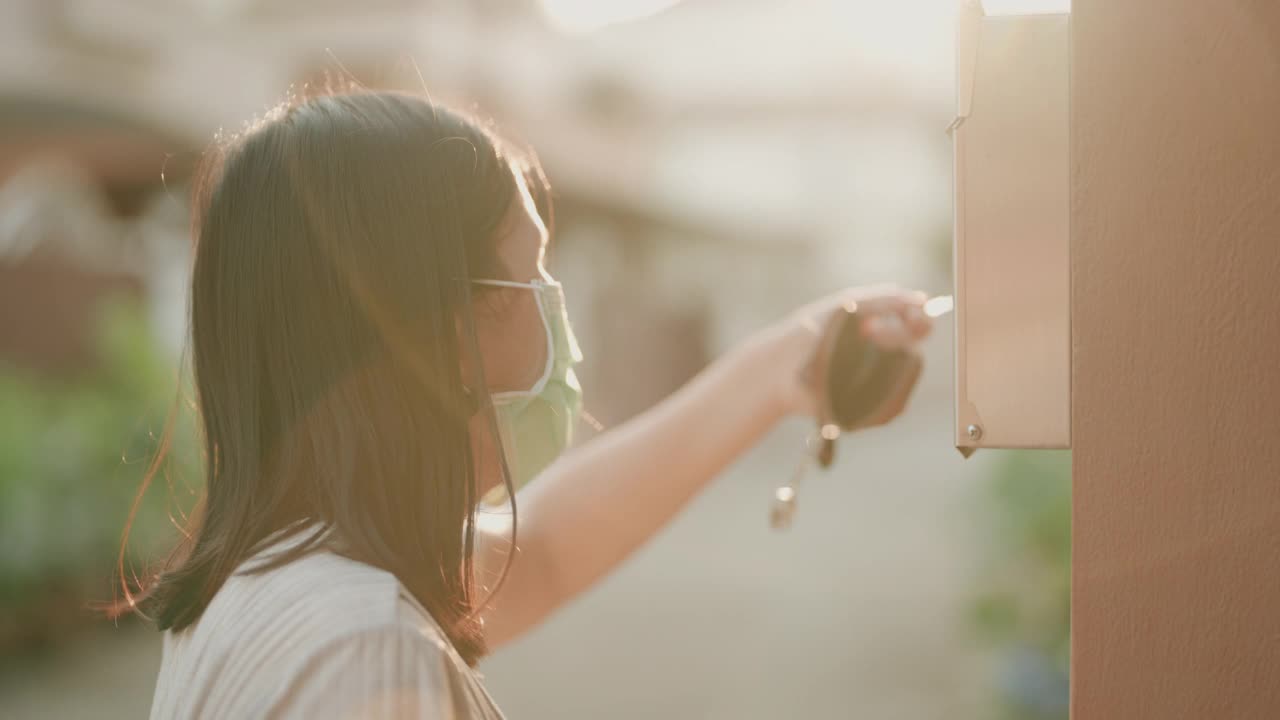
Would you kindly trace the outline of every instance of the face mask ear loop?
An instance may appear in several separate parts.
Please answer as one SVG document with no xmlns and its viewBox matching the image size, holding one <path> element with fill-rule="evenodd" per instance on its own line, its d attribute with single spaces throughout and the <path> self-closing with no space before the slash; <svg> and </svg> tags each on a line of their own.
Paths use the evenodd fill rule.
<svg viewBox="0 0 1280 720">
<path fill-rule="evenodd" d="M 489 430 L 496 443 L 498 460 L 510 510 L 510 546 L 503 563 L 503 567 L 497 581 L 481 603 L 477 604 L 468 619 L 481 614 L 501 589 L 509 574 L 515 557 L 518 522 L 517 502 L 512 474 L 508 465 L 492 396 L 488 391 L 480 353 L 480 346 L 475 326 L 472 296 L 470 290 L 470 281 L 464 279 L 462 294 L 464 308 L 467 314 L 467 340 L 476 371 L 478 389 L 468 390 L 469 394 L 473 396 L 472 405 L 484 412 Z"/>
<path fill-rule="evenodd" d="M 546 345 L 546 359 L 543 370 L 539 378 L 532 387 L 526 390 L 506 391 L 490 394 L 491 399 L 500 401 L 507 399 L 532 397 L 538 395 L 546 386 L 554 370 L 555 356 L 555 344 L 550 319 L 543 296 L 547 289 L 556 286 L 542 281 L 535 281 L 531 283 L 523 283 L 495 280 L 471 280 L 472 283 L 490 286 L 529 290 L 533 292 L 545 333 Z"/>
</svg>

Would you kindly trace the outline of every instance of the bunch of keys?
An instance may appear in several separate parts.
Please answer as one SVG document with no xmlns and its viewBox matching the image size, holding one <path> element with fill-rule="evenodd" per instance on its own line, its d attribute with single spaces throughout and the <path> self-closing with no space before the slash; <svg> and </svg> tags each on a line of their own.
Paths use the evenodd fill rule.
<svg viewBox="0 0 1280 720">
<path fill-rule="evenodd" d="M 830 466 L 833 459 L 832 445 L 841 432 L 839 427 L 831 424 L 822 427 L 818 433 L 807 436 L 802 457 L 792 474 L 788 482 L 776 488 L 769 516 L 771 529 L 784 530 L 790 527 L 796 510 L 796 502 L 801 484 L 814 463 L 824 469 Z"/>
<path fill-rule="evenodd" d="M 818 431 L 806 438 L 803 456 L 788 482 L 775 489 L 769 517 L 771 527 L 779 531 L 790 527 L 794 517 L 800 486 L 812 465 L 828 469 L 834 460 L 835 442 L 842 432 L 880 424 L 895 415 L 906 402 L 920 374 L 923 362 L 913 349 L 883 349 L 862 335 L 862 323 L 855 303 L 835 311 L 807 371 L 822 382 L 824 400 L 818 414 Z M 951 296 L 940 296 L 925 302 L 924 313 L 929 317 L 936 318 L 952 310 L 955 305 Z"/>
</svg>

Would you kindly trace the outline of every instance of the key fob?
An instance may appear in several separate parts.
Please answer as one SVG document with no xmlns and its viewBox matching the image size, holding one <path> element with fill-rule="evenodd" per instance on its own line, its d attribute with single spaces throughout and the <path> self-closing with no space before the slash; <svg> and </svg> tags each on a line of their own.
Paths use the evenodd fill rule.
<svg viewBox="0 0 1280 720">
<path fill-rule="evenodd" d="M 834 426 L 840 431 L 848 431 L 885 423 L 904 404 L 914 388 L 922 368 L 921 358 L 915 351 L 907 349 L 882 349 L 862 333 L 863 316 L 854 309 L 842 308 L 833 314 L 816 357 L 818 376 L 824 384 L 824 402 L 819 419 L 823 443 L 818 453 L 819 464 L 826 468 L 834 458 L 834 441 L 838 433 L 828 426 Z"/>
</svg>

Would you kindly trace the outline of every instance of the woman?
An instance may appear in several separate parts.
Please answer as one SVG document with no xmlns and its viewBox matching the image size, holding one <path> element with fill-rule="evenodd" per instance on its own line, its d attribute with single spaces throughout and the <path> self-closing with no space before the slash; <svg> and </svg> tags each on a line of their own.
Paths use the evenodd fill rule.
<svg viewBox="0 0 1280 720">
<path fill-rule="evenodd" d="M 540 171 L 471 120 L 416 96 L 364 92 L 306 99 L 282 110 L 212 152 L 208 181 L 199 187 L 191 302 L 192 362 L 206 457 L 207 490 L 173 562 L 124 603 L 152 617 L 166 634 L 152 718 L 501 717 L 470 668 L 480 657 L 530 628 L 607 573 L 667 522 L 713 476 L 788 414 L 814 412 L 816 392 L 801 374 L 824 314 L 853 297 L 878 320 L 871 335 L 885 346 L 914 342 L 930 330 L 917 293 L 868 290 L 820 302 L 752 338 L 656 407 L 563 455 L 581 399 L 572 367 L 580 360 L 560 291 L 543 266 L 550 214 Z M 499 486 L 514 496 L 509 513 L 477 515 L 480 497 Z"/>
</svg>

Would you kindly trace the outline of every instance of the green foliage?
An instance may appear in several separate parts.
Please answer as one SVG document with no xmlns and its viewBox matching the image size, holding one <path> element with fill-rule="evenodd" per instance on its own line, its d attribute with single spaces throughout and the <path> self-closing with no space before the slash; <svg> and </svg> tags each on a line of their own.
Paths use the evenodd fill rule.
<svg viewBox="0 0 1280 720">
<path fill-rule="evenodd" d="M 105 302 L 97 326 L 95 367 L 71 378 L 0 366 L 0 614 L 8 614 L 11 626 L 42 622 L 56 623 L 59 619 L 44 617 L 55 607 L 84 616 L 84 604 L 113 598 L 111 580 L 124 524 L 137 489 L 156 450 L 169 413 L 175 406 L 178 373 L 171 358 L 156 348 L 140 306 L 132 301 Z M 145 496 L 131 544 L 138 562 L 173 535 L 167 517 L 170 493 L 164 478 L 157 474 L 156 487 Z M 187 412 L 178 413 L 169 465 L 173 477 L 196 480 L 198 455 Z M 175 480 L 174 494 L 185 500 L 185 485 Z M 6 643 L 0 628 L 0 647 Z"/>
<path fill-rule="evenodd" d="M 1003 682 L 1010 718 L 1065 717 L 1065 699 L 1038 697 L 1063 692 L 1069 664 L 1070 626 L 1071 506 L 1070 454 L 1066 452 L 1028 451 L 1006 453 L 990 483 L 991 545 L 984 592 L 975 603 L 973 616 L 976 627 L 988 642 L 1000 649 L 1012 668 Z"/>
</svg>

